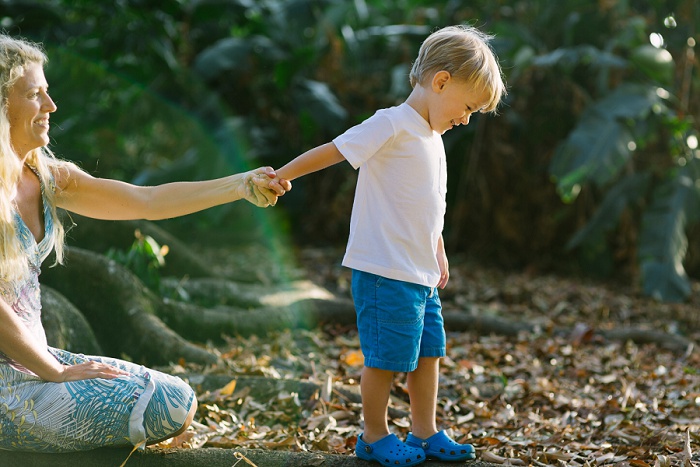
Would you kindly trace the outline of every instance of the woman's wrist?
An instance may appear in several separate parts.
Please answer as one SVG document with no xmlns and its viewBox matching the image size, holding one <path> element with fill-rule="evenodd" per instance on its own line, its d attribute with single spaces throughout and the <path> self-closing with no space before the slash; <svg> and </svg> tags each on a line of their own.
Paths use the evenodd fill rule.
<svg viewBox="0 0 700 467">
<path fill-rule="evenodd" d="M 65 382 L 65 374 L 66 366 L 56 361 L 56 365 L 51 365 L 46 371 L 42 371 L 41 374 L 37 373 L 37 376 L 46 381 L 59 383 L 61 382 Z"/>
<path fill-rule="evenodd" d="M 226 197 L 229 198 L 229 202 L 240 200 L 245 198 L 245 173 L 241 174 L 236 174 L 229 176 L 226 182 Z"/>
</svg>

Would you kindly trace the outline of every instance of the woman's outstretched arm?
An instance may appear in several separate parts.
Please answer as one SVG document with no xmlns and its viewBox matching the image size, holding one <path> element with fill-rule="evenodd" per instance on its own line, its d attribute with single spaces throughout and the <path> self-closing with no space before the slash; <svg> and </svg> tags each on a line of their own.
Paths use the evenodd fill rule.
<svg viewBox="0 0 700 467">
<path fill-rule="evenodd" d="M 155 186 L 138 186 L 116 180 L 93 177 L 74 166 L 70 165 L 66 168 L 59 169 L 55 172 L 57 187 L 56 203 L 58 207 L 89 217 L 108 220 L 146 219 L 153 220 L 172 218 L 196 212 L 215 206 L 244 199 L 262 208 L 276 203 L 278 197 L 291 188 L 290 182 L 275 180 L 273 168 L 265 167 L 213 180 L 186 182 L 176 182 Z"/>
</svg>

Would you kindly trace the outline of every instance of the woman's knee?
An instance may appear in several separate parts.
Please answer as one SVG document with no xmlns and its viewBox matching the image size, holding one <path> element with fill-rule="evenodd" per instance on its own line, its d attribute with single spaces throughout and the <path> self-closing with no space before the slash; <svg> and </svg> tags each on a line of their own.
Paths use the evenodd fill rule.
<svg viewBox="0 0 700 467">
<path fill-rule="evenodd" d="M 181 426 L 176 430 L 170 433 L 157 435 L 153 433 L 148 433 L 148 438 L 149 440 L 147 444 L 156 444 L 174 437 L 178 436 L 186 431 L 193 421 L 197 411 L 198 405 L 196 398 L 193 396 L 191 404 L 188 406 L 183 406 L 178 409 L 182 415 L 179 419 L 183 420 Z M 170 415 L 173 415 L 172 411 Z"/>
<path fill-rule="evenodd" d="M 198 405 L 197 404 L 196 398 L 194 398 L 188 414 L 180 429 L 175 432 L 171 437 L 174 437 L 184 433 L 191 424 L 195 417 Z"/>
</svg>

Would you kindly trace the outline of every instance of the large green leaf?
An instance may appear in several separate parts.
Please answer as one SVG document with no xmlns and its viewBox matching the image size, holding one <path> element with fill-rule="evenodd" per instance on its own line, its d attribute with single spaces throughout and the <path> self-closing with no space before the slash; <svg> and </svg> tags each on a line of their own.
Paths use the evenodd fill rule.
<svg viewBox="0 0 700 467">
<path fill-rule="evenodd" d="M 202 51 L 195 60 L 194 67 L 198 73 L 206 79 L 210 80 L 232 72 L 249 72 L 254 69 L 253 60 L 257 58 L 267 61 L 275 61 L 283 58 L 286 54 L 267 37 L 259 36 L 252 36 L 248 37 L 230 37 L 222 39 Z"/>
<path fill-rule="evenodd" d="M 575 199 L 582 185 L 592 183 L 602 186 L 613 180 L 631 156 L 635 144 L 633 136 L 628 127 L 627 121 L 633 122 L 647 117 L 654 107 L 661 105 L 661 100 L 656 93 L 654 87 L 646 86 L 621 86 L 585 111 L 578 124 L 557 149 L 550 165 L 550 173 L 556 181 L 558 190 L 563 200 L 569 202 Z"/>
<path fill-rule="evenodd" d="M 654 108 L 661 110 L 666 108 L 656 86 L 624 84 L 618 87 L 612 92 L 597 102 L 592 107 L 588 113 L 594 114 L 596 116 L 612 119 L 625 119 L 636 120 L 646 118 Z"/>
<path fill-rule="evenodd" d="M 592 182 L 598 185 L 603 185 L 612 180 L 619 172 L 631 155 L 631 145 L 633 138 L 628 128 L 619 121 L 605 118 L 594 118 L 590 117 L 582 120 L 557 149 L 550 166 L 550 172 L 556 181 L 558 192 L 564 201 L 569 202 L 575 199 L 582 185 Z"/>
<path fill-rule="evenodd" d="M 662 48 L 658 48 L 648 44 L 644 44 L 634 49 L 631 53 L 630 61 L 641 71 L 654 80 L 667 85 L 672 82 L 675 69 L 675 64 L 672 55 L 666 50 Z"/>
<path fill-rule="evenodd" d="M 339 130 L 347 118 L 347 113 L 327 84 L 322 82 L 306 79 L 301 79 L 291 91 L 294 99 L 299 109 L 304 112 L 308 112 L 311 117 L 319 127 L 331 130 Z"/>
<path fill-rule="evenodd" d="M 680 302 L 686 299 L 691 294 L 691 288 L 688 278 L 682 265 L 673 261 L 662 261 L 650 260 L 642 263 L 641 268 L 643 280 L 643 289 L 645 294 L 654 298 L 659 301 Z"/>
<path fill-rule="evenodd" d="M 697 208 L 698 196 L 694 183 L 685 170 L 676 170 L 669 179 L 657 187 L 653 192 L 651 205 L 644 211 L 638 247 L 638 254 L 642 271 L 643 288 L 645 293 L 660 300 L 671 301 L 681 301 L 688 297 L 691 291 L 688 279 L 682 263 L 687 249 L 687 237 L 685 231 L 688 220 L 688 212 Z"/>
<path fill-rule="evenodd" d="M 577 65 L 584 65 L 602 67 L 615 67 L 620 68 L 625 66 L 626 62 L 625 60 L 609 52 L 601 50 L 591 45 L 582 45 L 580 46 L 565 48 L 558 48 L 546 54 L 540 55 L 533 59 L 532 64 L 541 67 L 546 67 L 561 66 L 567 68 L 571 68 Z"/>
<path fill-rule="evenodd" d="M 622 212 L 629 206 L 643 197 L 649 186 L 651 176 L 647 173 L 638 173 L 624 177 L 610 188 L 606 193 L 601 203 L 595 213 L 586 225 L 575 234 L 567 244 L 567 248 L 571 249 L 592 239 L 601 239 L 602 235 L 615 227 L 618 223 Z"/>
</svg>

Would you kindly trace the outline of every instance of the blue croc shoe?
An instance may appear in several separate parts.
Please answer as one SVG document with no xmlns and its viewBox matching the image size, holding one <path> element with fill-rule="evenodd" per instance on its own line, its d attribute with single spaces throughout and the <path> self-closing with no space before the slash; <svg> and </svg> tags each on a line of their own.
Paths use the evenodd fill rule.
<svg viewBox="0 0 700 467">
<path fill-rule="evenodd" d="M 413 466 L 421 463 L 425 461 L 426 457 L 422 448 L 409 446 L 400 440 L 396 435 L 392 434 L 388 435 L 376 442 L 371 444 L 366 443 L 362 438 L 362 434 L 360 434 L 357 439 L 355 451 L 357 457 L 364 460 L 371 461 L 375 461 L 385 466 Z"/>
<path fill-rule="evenodd" d="M 460 444 L 451 439 L 443 430 L 424 440 L 409 433 L 406 441 L 406 445 L 423 448 L 427 458 L 436 459 L 442 461 L 459 461 L 475 459 L 475 452 L 474 447 L 470 444 Z"/>
</svg>

